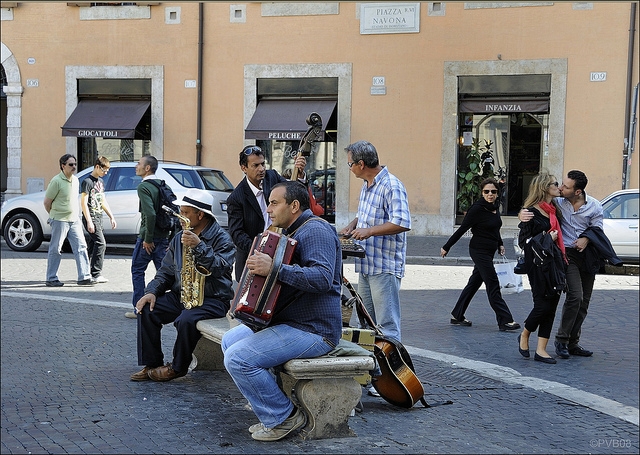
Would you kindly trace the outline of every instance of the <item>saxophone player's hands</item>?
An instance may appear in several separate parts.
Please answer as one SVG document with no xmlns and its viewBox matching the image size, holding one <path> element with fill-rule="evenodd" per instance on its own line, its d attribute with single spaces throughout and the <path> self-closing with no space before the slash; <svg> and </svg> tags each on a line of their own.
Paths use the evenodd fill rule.
<svg viewBox="0 0 640 455">
<path fill-rule="evenodd" d="M 181 239 L 181 243 L 185 246 L 192 248 L 196 247 L 200 242 L 201 241 L 198 235 L 197 235 L 190 230 L 183 230 L 182 233 Z"/>
<path fill-rule="evenodd" d="M 139 314 L 147 303 L 151 306 L 150 307 L 149 311 L 153 311 L 156 301 L 156 297 L 154 294 L 148 293 L 150 294 L 146 294 L 141 298 L 139 300 L 136 304 L 136 313 Z"/>
<path fill-rule="evenodd" d="M 246 262 L 246 266 L 252 274 L 262 276 L 268 276 L 272 266 L 273 259 L 267 254 L 254 250 L 254 254 L 249 257 Z"/>
</svg>

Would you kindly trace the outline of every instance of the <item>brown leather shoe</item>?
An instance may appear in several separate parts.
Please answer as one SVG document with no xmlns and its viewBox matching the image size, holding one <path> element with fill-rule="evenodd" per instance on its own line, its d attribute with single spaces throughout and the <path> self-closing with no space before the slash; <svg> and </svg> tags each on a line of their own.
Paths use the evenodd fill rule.
<svg viewBox="0 0 640 455">
<path fill-rule="evenodd" d="M 165 364 L 167 365 L 148 370 L 148 376 L 151 380 L 160 382 L 169 381 L 186 375 L 186 372 L 182 373 L 176 371 L 172 368 L 171 363 Z"/>
<path fill-rule="evenodd" d="M 131 375 L 130 378 L 131 381 L 145 381 L 150 380 L 148 373 L 153 368 L 146 366 L 143 369 L 138 372 Z"/>
</svg>

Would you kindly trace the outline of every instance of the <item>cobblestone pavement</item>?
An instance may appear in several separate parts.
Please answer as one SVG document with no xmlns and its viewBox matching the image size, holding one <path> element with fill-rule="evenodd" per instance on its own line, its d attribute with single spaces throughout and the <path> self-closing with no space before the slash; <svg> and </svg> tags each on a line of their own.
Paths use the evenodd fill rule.
<svg viewBox="0 0 640 455">
<path fill-rule="evenodd" d="M 132 382 L 127 377 L 137 370 L 135 321 L 123 317 L 123 312 L 131 308 L 130 257 L 108 254 L 103 272 L 111 281 L 89 289 L 75 286 L 75 265 L 71 255 L 64 256 L 59 275 L 66 284 L 61 288 L 45 288 L 43 280 L 46 261 L 45 248 L 33 253 L 12 253 L 3 243 L 1 249 L 1 453 L 218 453 L 225 454 L 290 453 L 638 453 L 638 276 L 598 275 L 592 305 L 583 329 L 582 345 L 596 352 L 592 358 L 559 359 L 555 366 L 520 358 L 514 333 L 499 332 L 482 288 L 474 299 L 466 316 L 474 322 L 470 328 L 449 325 L 451 307 L 472 270 L 468 265 L 410 265 L 402 284 L 403 342 L 410 351 L 429 403 L 452 399 L 453 405 L 405 410 L 391 406 L 382 399 L 363 395 L 363 410 L 348 420 L 357 437 L 305 441 L 294 435 L 276 443 L 261 443 L 251 439 L 246 429 L 257 420 L 252 412 L 243 409 L 246 403 L 226 372 L 195 371 L 170 383 Z M 522 322 L 531 307 L 531 294 L 528 290 L 505 298 L 518 322 Z M 168 325 L 163 332 L 164 354 L 169 361 L 176 329 Z M 344 266 L 347 279 L 358 281 L 349 260 Z M 454 260 L 464 264 L 463 255 Z"/>
</svg>

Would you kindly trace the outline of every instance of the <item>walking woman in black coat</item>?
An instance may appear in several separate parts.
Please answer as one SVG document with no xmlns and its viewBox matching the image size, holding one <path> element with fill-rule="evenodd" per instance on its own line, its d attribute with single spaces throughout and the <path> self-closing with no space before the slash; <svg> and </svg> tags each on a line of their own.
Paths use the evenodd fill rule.
<svg viewBox="0 0 640 455">
<path fill-rule="evenodd" d="M 502 224 L 498 208 L 499 204 L 497 201 L 499 186 L 496 180 L 492 178 L 487 178 L 481 182 L 482 197 L 470 207 L 460 226 L 441 249 L 441 255 L 444 259 L 450 249 L 462 236 L 466 232 L 471 229 L 472 237 L 469 243 L 469 253 L 474 263 L 474 269 L 451 314 L 451 324 L 470 327 L 473 323 L 465 318 L 465 313 L 473 297 L 484 281 L 489 302 L 496 315 L 499 331 L 517 330 L 521 326 L 515 322 L 507 305 L 501 295 L 499 281 L 492 261 L 497 250 L 502 256 L 506 252 L 499 232 Z"/>
<path fill-rule="evenodd" d="M 530 221 L 520 223 L 519 245 L 524 250 L 525 258 L 525 266 L 531 287 L 533 299 L 533 308 L 524 323 L 524 329 L 518 337 L 519 351 L 523 357 L 529 358 L 529 339 L 532 332 L 538 331 L 538 337 L 534 360 L 549 364 L 555 364 L 556 360 L 545 351 L 551 332 L 561 291 L 549 286 L 549 278 L 552 274 L 550 270 L 541 270 L 533 263 L 532 238 L 541 233 L 547 233 L 556 245 L 550 244 L 561 257 L 559 261 L 559 266 L 563 270 L 558 270 L 564 277 L 565 253 L 560 226 L 561 212 L 554 199 L 561 195 L 559 184 L 554 176 L 547 173 L 540 173 L 531 182 L 528 195 L 524 202 L 524 207 L 535 215 Z"/>
</svg>

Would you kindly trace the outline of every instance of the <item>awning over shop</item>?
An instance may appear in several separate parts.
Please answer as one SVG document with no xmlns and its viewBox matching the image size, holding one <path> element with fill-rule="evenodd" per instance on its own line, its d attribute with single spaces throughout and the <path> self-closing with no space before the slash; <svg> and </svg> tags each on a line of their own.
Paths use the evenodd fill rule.
<svg viewBox="0 0 640 455">
<path fill-rule="evenodd" d="M 307 117 L 314 112 L 318 113 L 322 120 L 322 134 L 320 140 L 324 140 L 324 132 L 331 116 L 335 109 L 337 102 L 328 100 L 263 100 L 258 103 L 256 110 L 245 131 L 245 139 L 275 140 L 284 141 L 299 141 L 310 126 L 306 122 Z"/>
<path fill-rule="evenodd" d="M 81 100 L 62 128 L 62 136 L 81 137 L 98 137 L 120 139 L 135 138 L 138 125 L 150 106 L 150 101 L 134 100 Z"/>
<path fill-rule="evenodd" d="M 495 98 L 486 98 L 480 99 L 477 98 L 473 99 L 466 99 L 460 100 L 459 112 L 468 113 L 549 113 L 549 99 L 534 99 L 522 100 L 503 98 L 505 99 Z"/>
</svg>

